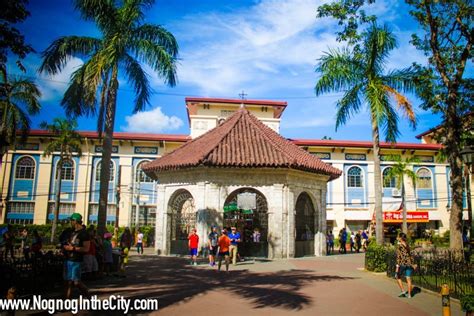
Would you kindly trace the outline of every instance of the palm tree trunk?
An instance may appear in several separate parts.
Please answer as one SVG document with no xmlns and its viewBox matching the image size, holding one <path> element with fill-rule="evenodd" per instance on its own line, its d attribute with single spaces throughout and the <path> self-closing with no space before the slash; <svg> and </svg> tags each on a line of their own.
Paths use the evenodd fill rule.
<svg viewBox="0 0 474 316">
<path fill-rule="evenodd" d="M 377 244 L 381 245 L 384 243 L 383 230 L 383 221 L 382 198 L 381 171 L 380 162 L 380 157 L 379 153 L 380 149 L 379 144 L 379 130 L 377 120 L 374 113 L 372 113 L 372 128 L 374 163 L 374 186 L 375 206 L 374 210 L 376 217 L 376 240 Z"/>
<path fill-rule="evenodd" d="M 61 188 L 62 178 L 61 176 L 63 160 L 62 157 L 63 156 L 61 153 L 60 159 L 57 166 L 56 173 L 55 204 L 53 221 L 52 225 L 51 240 L 50 240 L 53 245 L 54 243 L 56 233 L 59 214 L 60 206 Z"/>
<path fill-rule="evenodd" d="M 405 197 L 405 191 L 404 178 L 402 175 L 401 180 L 401 186 L 402 204 L 403 219 L 402 226 L 402 232 L 405 234 L 407 234 L 407 211 Z"/>
<path fill-rule="evenodd" d="M 471 191 L 471 173 L 470 166 L 466 165 L 465 171 L 466 187 L 466 196 L 468 212 L 468 216 L 469 228 L 470 234 L 469 234 L 471 242 L 473 239 L 474 241 L 474 229 L 473 216 L 472 212 L 473 212 L 472 208 Z"/>
<path fill-rule="evenodd" d="M 108 93 L 106 112 L 105 130 L 102 148 L 101 172 L 100 177 L 100 190 L 98 216 L 98 226 L 97 228 L 99 236 L 102 236 L 106 230 L 106 223 L 109 185 L 110 173 L 110 165 L 112 149 L 113 134 L 116 108 L 116 99 L 118 86 L 117 73 L 117 67 L 115 66 L 112 72 L 112 75 Z"/>
</svg>

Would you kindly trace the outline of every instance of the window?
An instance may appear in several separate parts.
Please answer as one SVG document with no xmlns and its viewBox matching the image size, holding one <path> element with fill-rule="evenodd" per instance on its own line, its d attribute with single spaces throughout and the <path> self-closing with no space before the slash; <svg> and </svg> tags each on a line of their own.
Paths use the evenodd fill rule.
<svg viewBox="0 0 474 316">
<path fill-rule="evenodd" d="M 146 175 L 142 169 L 140 168 L 146 163 L 150 161 L 143 161 L 139 163 L 136 168 L 136 174 L 135 181 L 138 183 L 152 183 L 154 180 Z"/>
<path fill-rule="evenodd" d="M 35 202 L 10 202 L 6 205 L 8 205 L 8 210 L 11 214 L 12 213 L 31 214 L 34 213 Z"/>
<path fill-rule="evenodd" d="M 110 161 L 110 172 L 109 181 L 114 181 L 115 171 L 114 165 L 113 161 Z M 96 175 L 95 179 L 96 181 L 100 181 L 101 167 L 101 161 L 97 163 L 96 168 Z"/>
<path fill-rule="evenodd" d="M 30 157 L 21 157 L 17 162 L 15 173 L 15 178 L 18 179 L 34 179 L 35 175 L 35 164 L 34 160 Z"/>
<path fill-rule="evenodd" d="M 72 214 L 75 212 L 76 208 L 76 207 L 75 203 L 62 203 L 61 201 L 59 208 L 59 213 L 62 214 Z M 54 214 L 55 206 L 55 202 L 49 202 L 48 205 L 48 214 Z"/>
<path fill-rule="evenodd" d="M 420 189 L 432 189 L 432 178 L 431 171 L 426 168 L 420 168 L 417 172 L 418 179 L 417 180 L 417 188 Z"/>
<path fill-rule="evenodd" d="M 398 187 L 397 178 L 395 177 L 389 177 L 389 173 L 391 169 L 392 171 L 392 167 L 388 167 L 383 170 L 383 187 L 386 188 L 396 188 Z"/>
<path fill-rule="evenodd" d="M 348 177 L 347 175 L 348 181 L 348 187 L 363 187 L 363 183 L 362 185 L 363 180 L 363 176 L 361 168 L 357 167 L 351 167 L 348 171 Z"/>
<path fill-rule="evenodd" d="M 68 159 L 66 161 L 65 159 L 62 165 L 61 176 L 62 181 L 63 180 L 74 180 L 74 163 L 72 160 Z M 59 161 L 58 160 L 57 166 L 59 165 Z"/>
</svg>

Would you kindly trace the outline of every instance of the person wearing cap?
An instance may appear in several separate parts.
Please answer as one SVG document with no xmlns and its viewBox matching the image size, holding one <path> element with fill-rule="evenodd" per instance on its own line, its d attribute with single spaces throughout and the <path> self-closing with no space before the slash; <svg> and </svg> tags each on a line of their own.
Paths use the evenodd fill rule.
<svg viewBox="0 0 474 316">
<path fill-rule="evenodd" d="M 188 244 L 190 252 L 191 262 L 192 265 L 197 265 L 197 259 L 198 251 L 199 237 L 196 232 L 198 231 L 194 228 L 191 233 L 188 237 Z"/>
<path fill-rule="evenodd" d="M 88 288 L 81 282 L 81 265 L 83 261 L 83 256 L 89 251 L 90 245 L 90 237 L 83 227 L 82 222 L 82 215 L 78 213 L 73 213 L 70 218 L 71 224 L 73 230 L 67 243 L 63 246 L 66 256 L 66 262 L 65 266 L 66 270 L 65 277 L 67 283 L 66 290 L 66 298 L 69 299 L 71 298 L 73 286 L 78 288 L 85 297 L 90 297 Z"/>
<path fill-rule="evenodd" d="M 238 248 L 238 244 L 241 240 L 241 236 L 239 232 L 235 229 L 237 228 L 233 226 L 232 228 L 231 226 L 231 233 L 227 236 L 230 238 L 231 242 L 230 249 L 229 247 L 230 256 L 232 260 L 233 265 L 236 265 L 237 261 Z"/>
<path fill-rule="evenodd" d="M 222 262 L 223 257 L 224 258 L 227 272 L 229 269 L 229 248 L 231 244 L 231 240 L 227 235 L 227 231 L 228 230 L 224 229 L 222 231 L 222 235 L 219 237 L 218 242 L 219 247 L 218 258 L 218 271 L 220 271 Z"/>
<path fill-rule="evenodd" d="M 212 226 L 212 230 L 208 236 L 209 254 L 209 264 L 211 267 L 215 266 L 215 256 L 217 255 L 218 243 L 218 237 L 217 228 L 216 226 Z"/>
</svg>

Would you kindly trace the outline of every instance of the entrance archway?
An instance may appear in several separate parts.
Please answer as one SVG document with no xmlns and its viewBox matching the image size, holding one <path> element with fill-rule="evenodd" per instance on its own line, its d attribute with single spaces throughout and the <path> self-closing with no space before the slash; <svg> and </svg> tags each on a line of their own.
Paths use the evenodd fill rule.
<svg viewBox="0 0 474 316">
<path fill-rule="evenodd" d="M 298 197 L 295 208 L 296 209 L 295 222 L 295 229 L 296 233 L 295 238 L 295 257 L 301 257 L 311 255 L 312 257 L 315 253 L 314 237 L 315 235 L 315 225 L 316 215 L 314 206 L 310 197 L 306 192 L 302 192 Z"/>
<path fill-rule="evenodd" d="M 233 191 L 227 198 L 224 205 L 224 218 L 223 223 L 225 228 L 235 226 L 242 236 L 239 246 L 239 252 L 241 256 L 260 257 L 268 257 L 268 206 L 265 196 L 257 190 L 252 188 L 244 188 Z"/>
<path fill-rule="evenodd" d="M 170 215 L 170 224 L 169 229 L 170 239 L 170 253 L 175 254 L 188 254 L 188 237 L 190 232 L 196 225 L 196 210 L 193 197 L 187 190 L 181 189 L 173 194 L 168 203 L 168 212 Z"/>
</svg>

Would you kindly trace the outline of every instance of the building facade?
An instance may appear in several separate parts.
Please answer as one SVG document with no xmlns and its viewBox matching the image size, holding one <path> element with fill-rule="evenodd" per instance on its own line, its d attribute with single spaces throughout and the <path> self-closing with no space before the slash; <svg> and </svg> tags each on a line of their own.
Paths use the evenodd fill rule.
<svg viewBox="0 0 474 316">
<path fill-rule="evenodd" d="M 107 222 L 114 223 L 118 219 L 119 225 L 155 225 L 156 211 L 160 198 L 157 188 L 158 182 L 148 177 L 141 169 L 142 165 L 178 148 L 191 139 L 196 138 L 220 124 L 244 103 L 248 111 L 273 130 L 279 132 L 281 118 L 287 102 L 202 98 L 185 98 L 190 127 L 190 135 L 168 135 L 129 133 L 115 133 L 114 138 L 109 189 L 109 204 L 107 212 Z M 397 182 L 386 177 L 391 164 L 390 157 L 395 154 L 403 157 L 416 156 L 420 162 L 412 166 L 418 177 L 416 185 L 405 179 L 407 204 L 409 215 L 409 225 L 419 230 L 432 229 L 440 233 L 449 229 L 450 194 L 449 189 L 449 168 L 447 164 L 436 160 L 441 145 L 432 143 L 403 143 L 391 144 L 381 143 L 383 185 L 383 199 L 384 221 L 387 226 L 401 223 L 399 210 L 401 198 Z M 367 228 L 374 219 L 374 170 L 372 146 L 371 142 L 357 141 L 299 139 L 289 140 L 343 172 L 342 176 L 326 185 L 327 228 L 337 231 L 344 226 L 352 231 Z M 59 155 L 43 156 L 43 150 L 53 136 L 46 131 L 32 130 L 26 143 L 18 145 L 10 150 L 3 159 L 0 176 L 1 208 L 0 222 L 44 224 L 51 219 L 54 202 L 56 168 Z M 66 218 L 73 212 L 81 213 L 89 224 L 97 222 L 101 151 L 101 142 L 96 132 L 79 132 L 83 136 L 82 155 L 64 163 L 61 175 L 62 179 L 60 219 Z"/>
</svg>

